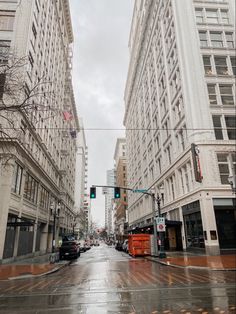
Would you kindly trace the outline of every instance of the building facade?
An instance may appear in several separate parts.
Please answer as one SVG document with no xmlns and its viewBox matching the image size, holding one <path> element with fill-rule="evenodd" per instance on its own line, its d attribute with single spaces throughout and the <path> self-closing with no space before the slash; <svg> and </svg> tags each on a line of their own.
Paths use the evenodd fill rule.
<svg viewBox="0 0 236 314">
<path fill-rule="evenodd" d="M 128 234 L 127 225 L 127 211 L 126 213 L 128 203 L 127 202 L 127 191 L 121 188 L 120 193 L 120 198 L 116 199 L 115 198 L 114 215 L 114 223 L 116 238 L 123 240 L 124 236 Z M 127 187 L 126 163 L 126 142 L 125 138 L 118 138 L 116 144 L 114 156 L 115 166 L 116 177 L 115 186 L 122 187 Z"/>
<path fill-rule="evenodd" d="M 114 234 L 114 223 L 113 214 L 114 194 L 113 189 L 108 188 L 104 188 L 103 194 L 104 192 L 105 196 L 105 228 L 107 232 L 108 236 L 110 236 Z M 107 170 L 106 178 L 106 182 L 107 186 L 114 186 L 115 184 L 115 170 L 113 169 L 109 170 Z"/>
<path fill-rule="evenodd" d="M 29 255 L 44 253 L 52 250 L 52 246 L 57 246 L 56 241 L 59 237 L 72 232 L 75 213 L 74 207 L 76 152 L 76 138 L 79 127 L 71 79 L 72 46 L 73 38 L 69 4 L 67 0 L 50 1 L 28 0 L 0 1 L 0 52 L 2 92 L 0 102 L 1 113 L 0 118 L 1 128 L 0 139 L 0 261 Z M 10 89 L 13 73 L 16 90 Z M 8 64 L 12 70 L 9 74 L 2 64 Z M 15 95 L 18 95 L 17 103 L 13 103 Z"/>
<path fill-rule="evenodd" d="M 86 144 L 86 140 L 82 118 L 79 118 L 79 124 L 81 129 L 78 135 L 77 142 L 76 165 L 75 188 L 75 209 L 77 218 L 76 219 L 76 230 L 78 234 L 81 230 L 84 234 L 88 232 L 88 227 L 90 223 L 90 200 L 88 196 L 87 186 L 88 172 L 88 148 Z M 80 215 L 87 218 L 85 224 L 84 219 L 80 219 Z"/>
<path fill-rule="evenodd" d="M 229 180 L 235 177 L 235 85 L 235 4 L 233 0 L 209 1 L 191 0 L 170 0 L 146 1 L 138 0 L 135 2 L 129 42 L 130 52 L 130 63 L 125 93 L 125 111 L 124 124 L 126 128 L 127 159 L 128 180 L 134 189 L 152 189 L 156 194 L 160 193 L 160 188 L 164 187 L 164 198 L 161 204 L 162 213 L 166 218 L 166 246 L 170 249 L 182 249 L 190 248 L 206 250 L 208 254 L 219 254 L 220 250 L 234 249 L 236 241 L 235 228 L 235 200 Z M 128 217 L 131 230 L 152 226 L 151 201 L 148 196 L 142 196 L 132 193 L 129 197 Z"/>
</svg>

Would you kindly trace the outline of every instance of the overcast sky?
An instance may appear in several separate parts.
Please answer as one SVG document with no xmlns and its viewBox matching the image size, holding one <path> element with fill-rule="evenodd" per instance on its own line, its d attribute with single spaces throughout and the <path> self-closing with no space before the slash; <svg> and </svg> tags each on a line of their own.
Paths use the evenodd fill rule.
<svg viewBox="0 0 236 314">
<path fill-rule="evenodd" d="M 124 103 L 124 91 L 129 63 L 128 41 L 134 0 L 70 0 L 74 37 L 73 79 L 74 89 L 77 105 L 79 117 L 83 118 L 84 128 L 111 129 L 119 129 L 123 128 Z M 88 152 L 88 193 L 90 185 L 106 185 L 106 171 L 113 168 L 114 163 L 113 159 L 116 141 L 117 137 L 122 137 L 125 135 L 123 131 L 86 130 L 86 137 Z M 93 220 L 104 226 L 105 216 L 105 199 L 101 188 L 97 188 L 97 199 L 92 201 L 91 210 Z"/>
</svg>

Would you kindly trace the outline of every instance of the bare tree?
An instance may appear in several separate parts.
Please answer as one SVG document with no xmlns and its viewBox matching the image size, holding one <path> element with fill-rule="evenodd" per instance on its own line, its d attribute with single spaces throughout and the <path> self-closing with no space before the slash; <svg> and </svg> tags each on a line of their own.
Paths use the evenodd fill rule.
<svg viewBox="0 0 236 314">
<path fill-rule="evenodd" d="M 81 238 L 82 238 L 87 235 L 88 229 L 88 223 L 87 214 L 82 208 L 78 214 L 77 219 L 77 220 L 79 227 L 79 231 L 80 229 L 79 234 Z"/>
<path fill-rule="evenodd" d="M 12 147 L 16 148 L 16 143 L 24 145 L 23 136 L 26 129 L 34 128 L 37 123 L 38 111 L 44 111 L 44 119 L 48 119 L 53 116 L 59 114 L 58 110 L 52 108 L 52 104 L 54 101 L 54 94 L 52 84 L 43 77 L 33 77 L 31 72 L 27 70 L 31 68 L 29 57 L 23 57 L 19 58 L 12 54 L 10 56 L 3 53 L 0 56 L 0 152 L 3 157 L 3 153 L 7 159 L 12 156 Z"/>
</svg>

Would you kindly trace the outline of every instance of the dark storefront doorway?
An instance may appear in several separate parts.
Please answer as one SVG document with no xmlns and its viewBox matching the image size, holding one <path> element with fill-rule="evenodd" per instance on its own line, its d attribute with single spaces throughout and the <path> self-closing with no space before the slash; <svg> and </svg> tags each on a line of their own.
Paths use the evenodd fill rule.
<svg viewBox="0 0 236 314">
<path fill-rule="evenodd" d="M 182 208 L 183 212 L 185 227 L 186 238 L 186 242 L 187 248 L 205 248 L 204 236 L 203 231 L 201 214 L 200 209 L 200 204 L 198 200 L 194 202 L 186 205 Z"/>
<path fill-rule="evenodd" d="M 3 259 L 5 259 L 13 257 L 14 247 L 15 240 L 16 228 L 15 224 L 17 220 L 17 217 L 13 215 L 9 214 L 7 223 L 5 240 L 3 256 Z"/>
<path fill-rule="evenodd" d="M 220 249 L 236 249 L 236 209 L 232 207 L 215 206 L 215 214 L 217 227 Z"/>
<path fill-rule="evenodd" d="M 166 250 L 175 251 L 182 251 L 183 249 L 182 241 L 181 230 L 182 223 L 183 222 L 179 221 L 166 220 L 166 224 L 165 241 L 165 248 Z"/>
</svg>

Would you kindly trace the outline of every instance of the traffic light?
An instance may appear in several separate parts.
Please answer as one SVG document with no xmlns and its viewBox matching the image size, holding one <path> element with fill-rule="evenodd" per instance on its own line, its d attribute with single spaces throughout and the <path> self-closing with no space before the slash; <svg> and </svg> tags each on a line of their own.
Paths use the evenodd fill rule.
<svg viewBox="0 0 236 314">
<path fill-rule="evenodd" d="M 95 199 L 96 197 L 96 187 L 90 187 L 90 199 Z"/>
<path fill-rule="evenodd" d="M 119 187 L 115 187 L 114 190 L 114 197 L 115 199 L 120 198 L 120 188 Z"/>
</svg>

